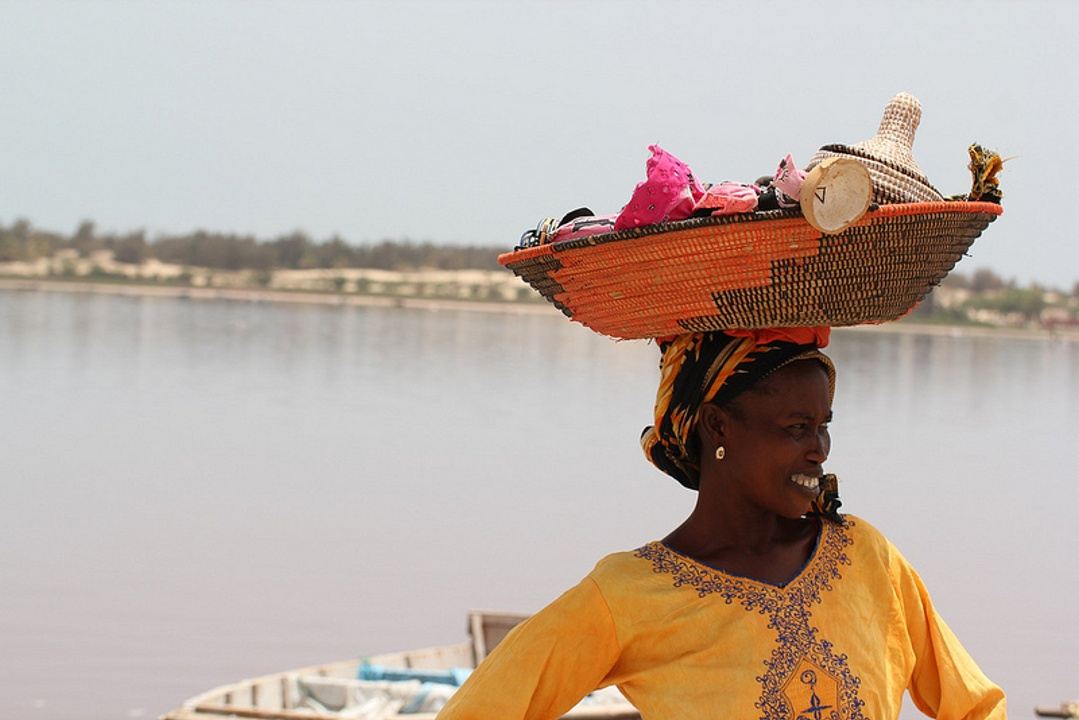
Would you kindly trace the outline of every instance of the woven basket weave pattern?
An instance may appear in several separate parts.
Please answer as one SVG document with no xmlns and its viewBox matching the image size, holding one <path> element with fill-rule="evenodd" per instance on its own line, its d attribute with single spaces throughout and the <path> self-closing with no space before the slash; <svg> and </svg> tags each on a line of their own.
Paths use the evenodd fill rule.
<svg viewBox="0 0 1079 720">
<path fill-rule="evenodd" d="M 883 206 L 838 235 L 823 236 L 796 213 L 779 212 L 686 221 L 535 247 L 501 256 L 500 262 L 523 278 L 568 316 L 601 333 L 623 339 L 665 336 L 689 331 L 817 325 L 850 325 L 891 320 L 903 315 L 949 272 L 973 241 L 1001 211 L 999 206 L 986 203 L 941 202 Z"/>
</svg>

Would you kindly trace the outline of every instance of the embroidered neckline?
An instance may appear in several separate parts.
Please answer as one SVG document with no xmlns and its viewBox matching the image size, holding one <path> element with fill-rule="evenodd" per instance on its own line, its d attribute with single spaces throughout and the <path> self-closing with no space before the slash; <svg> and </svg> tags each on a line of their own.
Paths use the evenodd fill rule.
<svg viewBox="0 0 1079 720">
<path fill-rule="evenodd" d="M 840 568 L 851 563 L 845 549 L 854 542 L 847 532 L 856 522 L 845 517 L 841 524 L 823 520 L 815 549 L 799 573 L 782 586 L 733 574 L 701 563 L 680 554 L 657 541 L 638 549 L 634 556 L 651 562 L 653 573 L 670 575 L 676 588 L 685 587 L 694 591 L 701 598 L 717 595 L 728 605 L 738 604 L 747 611 L 768 617 L 767 627 L 776 633 L 775 644 L 768 658 L 760 661 L 764 672 L 755 678 L 763 690 L 755 706 L 762 720 L 803 717 L 825 717 L 819 711 L 832 708 L 827 717 L 839 720 L 864 720 L 864 702 L 858 695 L 861 680 L 848 667 L 846 654 L 838 652 L 836 647 L 812 622 L 812 608 L 821 602 L 821 595 L 832 590 L 832 583 L 841 579 Z M 827 697 L 830 705 L 821 705 L 822 697 Z"/>
<path fill-rule="evenodd" d="M 820 555 L 825 536 L 830 530 L 831 522 L 822 519 L 818 530 L 814 537 L 812 547 L 808 556 L 798 569 L 789 579 L 782 583 L 775 583 L 722 569 L 697 560 L 674 549 L 661 540 L 650 544 L 658 545 L 665 551 L 687 563 L 694 565 L 702 570 L 716 573 L 729 578 L 759 585 L 769 589 L 784 590 L 796 584 L 817 560 Z"/>
</svg>

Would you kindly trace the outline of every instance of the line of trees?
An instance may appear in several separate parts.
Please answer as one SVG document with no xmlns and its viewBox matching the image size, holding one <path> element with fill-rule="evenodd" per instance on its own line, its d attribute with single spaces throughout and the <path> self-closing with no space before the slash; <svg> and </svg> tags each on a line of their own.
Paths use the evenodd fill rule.
<svg viewBox="0 0 1079 720">
<path fill-rule="evenodd" d="M 1031 312 L 1041 296 L 1053 289 L 1034 282 L 1025 287 L 1021 287 L 1014 278 L 1006 279 L 989 268 L 981 268 L 968 275 L 961 272 L 952 272 L 943 280 L 942 286 L 969 290 L 974 296 L 992 296 L 1005 299 L 1010 304 L 1026 305 Z M 1072 297 L 1079 298 L 1079 280 L 1073 284 L 1070 293 Z M 1068 292 L 1065 290 L 1054 290 L 1063 294 Z"/>
<path fill-rule="evenodd" d="M 931 293 L 912 311 L 912 317 L 922 321 L 961 323 L 971 321 L 983 311 L 989 311 L 999 317 L 1021 317 L 1028 322 L 1040 322 L 1046 308 L 1057 308 L 1075 320 L 1079 318 L 1079 281 L 1074 284 L 1069 298 L 1066 291 L 1052 289 L 1036 283 L 1021 287 L 1014 279 L 1006 279 L 989 269 L 981 268 L 970 274 L 954 271 L 943 280 L 941 290 L 965 291 L 964 295 L 942 303 L 938 301 L 937 293 Z"/>
<path fill-rule="evenodd" d="M 180 235 L 163 235 L 149 240 L 143 231 L 120 234 L 99 234 L 93 222 L 85 221 L 69 236 L 35 228 L 26 220 L 18 220 L 10 226 L 0 225 L 0 262 L 29 261 L 51 256 L 61 250 L 76 250 L 82 258 L 100 250 L 111 250 L 117 262 L 140 264 L 152 258 L 167 263 L 224 270 L 257 270 L 361 267 L 394 270 L 427 268 L 445 270 L 498 269 L 497 256 L 503 249 L 478 246 L 455 246 L 405 240 L 388 240 L 366 245 L 351 245 L 337 235 L 319 243 L 300 231 L 261 241 L 253 236 L 198 231 Z"/>
</svg>

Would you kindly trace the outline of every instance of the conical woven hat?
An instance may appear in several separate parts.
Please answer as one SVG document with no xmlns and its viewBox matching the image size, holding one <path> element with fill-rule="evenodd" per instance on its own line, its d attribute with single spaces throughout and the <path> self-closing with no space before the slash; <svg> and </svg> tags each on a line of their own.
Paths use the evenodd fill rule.
<svg viewBox="0 0 1079 720">
<path fill-rule="evenodd" d="M 942 195 L 931 185 L 913 156 L 912 150 L 915 134 L 921 118 L 921 106 L 917 98 L 904 91 L 893 97 L 886 107 L 877 133 L 873 138 L 849 146 L 840 144 L 823 146 L 806 167 L 812 168 L 828 157 L 853 157 L 863 162 L 869 171 L 874 183 L 874 201 L 882 204 L 916 202 L 929 202 L 942 200 Z"/>
</svg>

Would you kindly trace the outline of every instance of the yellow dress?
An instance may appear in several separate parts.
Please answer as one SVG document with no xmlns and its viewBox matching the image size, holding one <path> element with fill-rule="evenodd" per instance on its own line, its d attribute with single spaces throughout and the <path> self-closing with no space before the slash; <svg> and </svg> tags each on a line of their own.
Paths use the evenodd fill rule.
<svg viewBox="0 0 1079 720">
<path fill-rule="evenodd" d="M 945 720 L 1006 717 L 1004 693 L 985 677 L 935 611 L 921 579 L 893 545 L 865 521 L 847 516 L 843 525 L 824 521 L 812 556 L 798 575 L 782 587 L 732 575 L 700 564 L 657 543 L 605 557 L 583 581 L 513 631 L 477 669 L 439 715 L 440 720 L 558 718 L 591 690 L 615 683 L 646 720 L 694 719 L 887 720 L 897 718 L 905 689 L 924 713 Z"/>
</svg>

